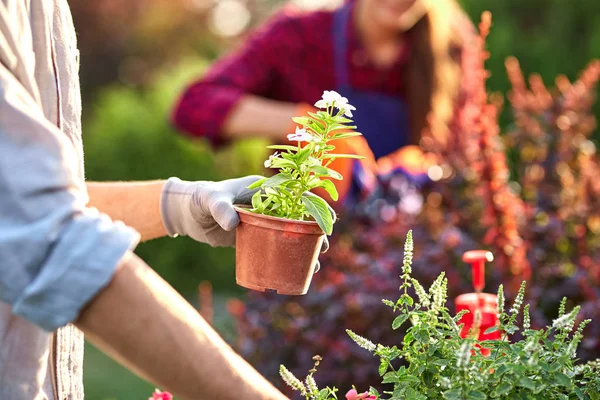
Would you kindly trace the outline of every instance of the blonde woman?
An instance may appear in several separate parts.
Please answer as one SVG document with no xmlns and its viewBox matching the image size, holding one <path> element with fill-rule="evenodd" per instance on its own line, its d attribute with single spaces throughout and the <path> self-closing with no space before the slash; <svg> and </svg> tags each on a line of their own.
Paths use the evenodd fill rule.
<svg viewBox="0 0 600 400">
<path fill-rule="evenodd" d="M 218 61 L 205 76 L 190 85 L 181 97 L 174 110 L 173 121 L 178 128 L 192 135 L 208 138 L 216 145 L 241 137 L 260 136 L 282 141 L 294 128 L 290 117 L 305 114 L 326 90 L 334 89 L 347 98 L 356 108 L 353 119 L 365 138 L 354 138 L 338 145 L 338 149 L 368 156 L 366 161 L 337 160 L 333 167 L 347 176 L 355 177 L 337 184 L 341 197 L 358 190 L 367 183 L 365 171 L 375 172 L 384 159 L 388 172 L 391 164 L 404 163 L 407 146 L 419 144 L 422 132 L 432 120 L 445 125 L 450 121 L 458 103 L 464 42 L 475 36 L 473 25 L 454 0 L 349 0 L 335 10 L 304 12 L 286 6 L 250 37 L 241 48 Z"/>
</svg>

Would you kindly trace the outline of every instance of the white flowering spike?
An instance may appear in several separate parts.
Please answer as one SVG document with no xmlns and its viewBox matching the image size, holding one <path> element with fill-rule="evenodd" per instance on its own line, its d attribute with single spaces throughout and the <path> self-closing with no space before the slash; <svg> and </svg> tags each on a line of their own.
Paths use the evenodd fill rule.
<svg viewBox="0 0 600 400">
<path fill-rule="evenodd" d="M 446 302 L 447 294 L 447 280 L 443 272 L 436 280 L 430 289 L 430 293 L 432 300 L 432 311 L 438 312 L 442 309 Z"/>
<path fill-rule="evenodd" d="M 459 368 L 463 368 L 468 366 L 470 360 L 471 352 L 471 346 L 470 342 L 465 340 L 461 346 L 458 353 L 457 358 L 457 367 Z"/>
<path fill-rule="evenodd" d="M 530 315 L 529 310 L 530 306 L 528 303 L 524 308 L 523 325 L 523 329 L 525 330 L 529 330 L 531 326 L 530 319 Z"/>
<path fill-rule="evenodd" d="M 358 346 L 367 350 L 370 352 L 374 352 L 376 349 L 376 345 L 367 339 L 359 335 L 348 329 L 346 331 L 347 333 L 350 337 Z"/>
<path fill-rule="evenodd" d="M 314 141 L 314 137 L 308 132 L 303 128 L 296 127 L 296 130 L 294 134 L 291 134 L 287 135 L 287 137 L 289 141 L 305 142 L 310 142 Z"/>
<path fill-rule="evenodd" d="M 278 156 L 278 152 L 276 152 L 270 156 L 269 157 L 264 163 L 264 167 L 267 168 L 271 167 L 272 165 L 273 160 L 277 158 Z"/>
<path fill-rule="evenodd" d="M 512 307 L 509 313 L 513 316 L 517 316 L 520 311 L 523 301 L 526 282 L 524 281 L 523 281 L 517 295 L 515 299 Z"/>
<path fill-rule="evenodd" d="M 564 315 L 558 318 L 553 321 L 552 327 L 557 330 L 561 330 L 567 332 L 571 332 L 574 326 L 575 320 L 580 309 L 580 306 L 576 306 L 571 312 Z"/>
<path fill-rule="evenodd" d="M 300 391 L 303 396 L 306 396 L 306 389 L 303 383 L 290 372 L 284 365 L 280 365 L 280 375 L 285 383 L 295 390 Z"/>
<path fill-rule="evenodd" d="M 499 316 L 500 316 L 504 313 L 505 299 L 504 295 L 503 286 L 504 285 L 500 284 L 498 289 L 497 298 L 497 311 Z"/>
<path fill-rule="evenodd" d="M 306 377 L 306 386 L 310 394 L 311 393 L 318 393 L 319 390 L 315 380 L 312 374 L 311 374 Z"/>
<path fill-rule="evenodd" d="M 404 248 L 404 252 L 403 265 L 402 270 L 404 274 L 409 275 L 412 273 L 412 269 L 413 251 L 414 246 L 413 243 L 412 230 L 409 230 L 407 234 L 405 243 Z"/>
<path fill-rule="evenodd" d="M 421 306 L 425 307 L 429 307 L 431 303 L 431 301 L 430 297 L 426 292 L 422 286 L 417 280 L 413 278 L 411 281 L 414 287 L 416 293 L 419 299 Z"/>
<path fill-rule="evenodd" d="M 566 297 L 563 297 L 561 300 L 559 307 L 559 311 L 558 316 L 561 317 L 565 314 L 566 303 L 567 299 Z"/>
</svg>

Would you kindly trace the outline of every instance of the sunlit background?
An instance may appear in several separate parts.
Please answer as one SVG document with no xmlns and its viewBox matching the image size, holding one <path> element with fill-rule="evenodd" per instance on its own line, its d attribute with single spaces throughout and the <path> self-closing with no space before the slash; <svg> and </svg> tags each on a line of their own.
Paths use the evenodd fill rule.
<svg viewBox="0 0 600 400">
<path fill-rule="evenodd" d="M 130 180 L 165 178 L 172 176 L 195 180 L 214 179 L 260 172 L 264 155 L 264 142 L 257 140 L 240 141 L 216 153 L 202 140 L 192 141 L 177 134 L 168 122 L 169 110 L 182 87 L 192 79 L 199 77 L 215 58 L 235 48 L 255 26 L 275 12 L 283 2 L 264 0 L 70 0 L 77 30 L 81 55 L 81 74 L 84 105 L 84 140 L 86 148 L 87 177 L 91 180 Z M 590 0 L 461 0 L 462 4 L 473 20 L 477 20 L 483 10 L 492 10 L 494 21 L 488 44 L 492 56 L 487 65 L 492 73 L 488 89 L 504 92 L 509 86 L 503 63 L 506 56 L 515 55 L 526 73 L 539 72 L 548 84 L 561 72 L 573 79 L 590 59 L 600 57 L 600 1 Z M 184 238 L 175 240 L 163 239 L 140 245 L 137 252 L 195 305 L 199 306 L 197 286 L 203 280 L 211 281 L 214 289 L 214 326 L 230 340 L 235 337 L 225 306 L 226 298 L 244 295 L 234 284 L 234 253 L 227 249 L 212 249 Z M 89 346 L 85 366 L 86 399 L 146 399 L 154 388 L 140 380 Z M 309 10 L 336 6 L 336 2 L 325 0 L 294 0 L 295 5 Z"/>
</svg>

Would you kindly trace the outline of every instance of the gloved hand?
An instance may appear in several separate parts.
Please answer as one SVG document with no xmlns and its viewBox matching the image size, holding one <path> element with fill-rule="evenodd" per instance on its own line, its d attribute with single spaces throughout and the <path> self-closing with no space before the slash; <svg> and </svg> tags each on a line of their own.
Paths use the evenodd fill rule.
<svg viewBox="0 0 600 400">
<path fill-rule="evenodd" d="M 204 181 L 190 182 L 181 180 L 177 178 L 170 178 L 165 184 L 161 192 L 160 208 L 162 220 L 169 236 L 187 235 L 200 242 L 207 243 L 214 247 L 235 245 L 235 229 L 239 223 L 239 217 L 232 204 L 251 204 L 252 195 L 259 189 L 246 189 L 255 181 L 264 178 L 256 175 L 216 182 Z M 327 251 L 329 247 L 327 237 L 325 237 L 321 252 Z M 315 271 L 319 268 L 318 264 Z"/>
</svg>

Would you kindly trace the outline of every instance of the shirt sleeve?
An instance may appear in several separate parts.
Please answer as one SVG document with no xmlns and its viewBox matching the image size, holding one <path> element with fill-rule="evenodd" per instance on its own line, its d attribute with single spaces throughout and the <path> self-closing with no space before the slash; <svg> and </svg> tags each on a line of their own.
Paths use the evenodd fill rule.
<svg viewBox="0 0 600 400">
<path fill-rule="evenodd" d="M 10 305 L 14 313 L 50 332 L 76 319 L 83 306 L 102 288 L 108 284 L 117 266 L 127 251 L 134 248 L 140 238 L 137 232 L 121 223 L 116 223 L 93 209 L 85 208 L 88 200 L 83 180 L 77 174 L 79 157 L 68 137 L 46 119 L 39 106 L 10 71 L 0 63 L 0 300 Z"/>
<path fill-rule="evenodd" d="M 246 40 L 240 48 L 216 62 L 208 71 L 205 76 L 188 86 L 174 108 L 172 116 L 172 121 L 177 128 L 193 136 L 201 136 L 207 138 L 215 145 L 223 144 L 222 127 L 227 117 L 234 107 L 243 96 L 249 94 L 266 97 L 279 78 L 277 65 L 279 60 L 285 58 L 286 44 L 291 35 L 289 23 L 291 17 L 286 13 L 280 13 Z"/>
</svg>

